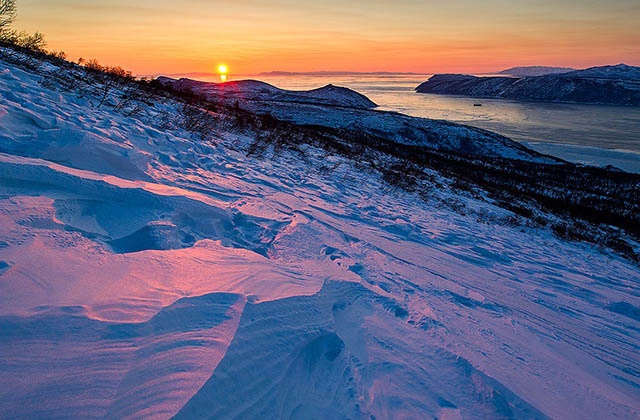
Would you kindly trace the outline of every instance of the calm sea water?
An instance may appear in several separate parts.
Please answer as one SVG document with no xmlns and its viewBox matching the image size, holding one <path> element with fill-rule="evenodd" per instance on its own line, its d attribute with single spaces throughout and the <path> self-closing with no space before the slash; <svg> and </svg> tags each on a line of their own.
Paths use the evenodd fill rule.
<svg viewBox="0 0 640 420">
<path fill-rule="evenodd" d="M 379 105 L 380 109 L 396 111 L 414 116 L 448 120 L 490 130 L 527 144 L 537 150 L 559 156 L 566 159 L 585 163 L 604 164 L 613 164 L 627 170 L 640 171 L 640 108 L 590 105 L 555 104 L 472 98 L 446 95 L 420 94 L 414 91 L 415 87 L 431 76 L 427 74 L 417 75 L 381 76 L 377 75 L 335 76 L 253 76 L 283 89 L 306 90 L 321 87 L 329 83 L 350 88 L 364 94 Z M 482 103 L 480 107 L 473 104 Z"/>
</svg>

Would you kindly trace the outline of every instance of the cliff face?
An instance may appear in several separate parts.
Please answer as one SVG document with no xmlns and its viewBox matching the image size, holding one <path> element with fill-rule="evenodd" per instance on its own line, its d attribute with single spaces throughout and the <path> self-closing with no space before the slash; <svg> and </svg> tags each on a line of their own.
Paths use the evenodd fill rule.
<svg viewBox="0 0 640 420">
<path fill-rule="evenodd" d="M 615 105 L 640 106 L 640 70 L 636 67 L 619 65 L 594 68 L 555 75 L 519 78 L 511 77 L 479 77 L 467 75 L 459 75 L 443 74 L 435 75 L 417 87 L 416 91 L 420 93 L 428 93 L 462 95 L 468 96 L 549 102 L 560 102 Z"/>
</svg>

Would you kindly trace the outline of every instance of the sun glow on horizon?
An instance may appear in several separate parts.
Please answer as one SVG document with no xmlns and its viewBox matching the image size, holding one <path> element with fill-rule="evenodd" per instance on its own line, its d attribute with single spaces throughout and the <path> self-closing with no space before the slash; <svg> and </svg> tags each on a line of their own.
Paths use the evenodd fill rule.
<svg viewBox="0 0 640 420">
<path fill-rule="evenodd" d="M 218 66 L 218 73 L 220 74 L 220 78 L 221 82 L 226 82 L 227 80 L 227 75 L 228 69 L 227 65 L 223 64 L 222 64 Z"/>
<path fill-rule="evenodd" d="M 524 7 L 525 2 L 503 0 L 438 2 L 407 0 L 388 2 L 356 0 L 349 2 L 329 2 L 322 6 L 308 0 L 297 2 L 193 2 L 192 7 L 182 8 L 174 2 L 156 0 L 151 7 L 110 0 L 95 2 L 72 0 L 40 2 L 34 0 L 21 2 L 15 29 L 45 33 L 50 49 L 65 51 L 70 58 L 90 57 L 108 65 L 125 67 L 137 75 L 197 73 L 231 77 L 229 66 L 223 60 L 233 60 L 234 75 L 247 75 L 276 70 L 294 72 L 329 71 L 447 73 L 467 73 L 490 72 L 521 65 L 569 66 L 579 68 L 621 62 L 633 65 L 640 64 L 640 33 L 637 29 L 640 10 L 637 0 L 589 0 L 537 0 Z"/>
</svg>

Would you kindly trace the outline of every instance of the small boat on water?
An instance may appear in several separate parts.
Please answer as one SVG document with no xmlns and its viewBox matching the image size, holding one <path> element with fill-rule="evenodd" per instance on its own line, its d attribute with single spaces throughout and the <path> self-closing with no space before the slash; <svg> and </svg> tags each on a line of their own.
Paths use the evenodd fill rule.
<svg viewBox="0 0 640 420">
<path fill-rule="evenodd" d="M 474 103 L 473 106 L 475 107 L 479 107 L 483 105 L 480 103 Z"/>
</svg>

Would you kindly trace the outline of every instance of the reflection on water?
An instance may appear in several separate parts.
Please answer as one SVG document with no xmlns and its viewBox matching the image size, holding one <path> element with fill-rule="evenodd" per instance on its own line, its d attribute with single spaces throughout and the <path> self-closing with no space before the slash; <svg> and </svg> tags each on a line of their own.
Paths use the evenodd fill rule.
<svg viewBox="0 0 640 420">
<path fill-rule="evenodd" d="M 427 79 L 431 75 L 401 75 L 397 76 L 356 75 L 352 76 L 266 76 L 254 77 L 284 89 L 305 90 L 321 87 L 329 83 L 347 87 L 364 94 L 379 105 L 380 109 L 397 111 L 409 115 L 454 121 L 494 131 L 518 141 L 567 144 L 634 151 L 640 153 L 640 108 L 588 105 L 533 103 L 443 95 L 419 94 L 413 91 L 416 86 Z M 479 102 L 483 106 L 473 106 Z"/>
</svg>

